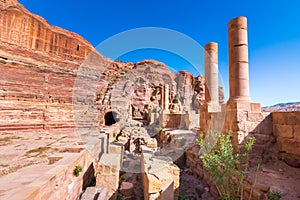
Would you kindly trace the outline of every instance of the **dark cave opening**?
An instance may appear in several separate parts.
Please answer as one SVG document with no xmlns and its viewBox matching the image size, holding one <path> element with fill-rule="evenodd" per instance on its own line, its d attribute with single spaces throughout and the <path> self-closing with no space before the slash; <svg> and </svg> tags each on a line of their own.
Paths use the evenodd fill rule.
<svg viewBox="0 0 300 200">
<path fill-rule="evenodd" d="M 113 111 L 110 111 L 108 112 L 104 115 L 105 123 L 106 126 L 110 126 L 118 122 L 117 115 L 117 113 Z"/>
</svg>

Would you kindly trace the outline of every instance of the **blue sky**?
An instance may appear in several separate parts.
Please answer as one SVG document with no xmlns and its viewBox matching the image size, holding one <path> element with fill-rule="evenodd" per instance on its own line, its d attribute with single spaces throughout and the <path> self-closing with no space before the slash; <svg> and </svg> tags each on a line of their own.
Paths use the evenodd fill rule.
<svg viewBox="0 0 300 200">
<path fill-rule="evenodd" d="M 146 27 L 160 27 L 175 30 L 189 36 L 203 46 L 207 43 L 212 41 L 219 42 L 219 70 L 225 86 L 226 97 L 228 97 L 228 61 L 227 38 L 227 25 L 230 20 L 238 16 L 244 16 L 248 17 L 250 86 L 250 94 L 253 102 L 259 102 L 263 105 L 270 105 L 282 102 L 300 101 L 300 11 L 300 0 L 275 0 L 271 1 L 253 0 L 222 0 L 216 1 L 188 0 L 184 1 L 180 0 L 112 0 L 108 1 L 98 0 L 50 0 L 46 1 L 36 0 L 19 0 L 23 5 L 32 12 L 44 17 L 49 23 L 77 33 L 81 35 L 95 46 L 118 33 L 135 28 Z M 126 61 L 130 60 L 135 61 L 145 59 L 156 59 L 164 62 L 172 68 L 177 69 L 184 69 L 190 64 L 183 59 L 170 53 L 157 50 L 146 49 L 145 51 L 136 51 L 120 57 Z"/>
</svg>

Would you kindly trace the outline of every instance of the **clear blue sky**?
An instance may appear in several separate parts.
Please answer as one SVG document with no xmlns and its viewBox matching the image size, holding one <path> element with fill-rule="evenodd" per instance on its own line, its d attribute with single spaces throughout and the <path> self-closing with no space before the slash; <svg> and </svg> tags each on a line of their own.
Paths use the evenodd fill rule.
<svg viewBox="0 0 300 200">
<path fill-rule="evenodd" d="M 77 33 L 96 46 L 107 38 L 126 30 L 142 27 L 161 27 L 176 30 L 194 39 L 203 46 L 209 42 L 214 41 L 219 43 L 219 67 L 225 87 L 226 96 L 228 97 L 228 62 L 227 39 L 227 23 L 233 18 L 245 15 L 248 19 L 249 41 L 250 87 L 251 98 L 255 102 L 259 102 L 263 105 L 270 105 L 281 102 L 300 101 L 300 0 L 275 0 L 271 1 L 265 0 L 222 0 L 216 1 L 188 0 L 184 1 L 180 0 L 105 0 L 50 0 L 46 1 L 38 0 L 19 0 L 28 10 L 45 18 L 49 23 Z M 186 68 L 183 60 L 178 59 L 174 62 L 176 56 L 160 51 L 147 50 L 143 52 L 138 51 L 124 55 L 121 59 L 135 61 L 152 58 L 162 61 L 176 70 Z"/>
</svg>

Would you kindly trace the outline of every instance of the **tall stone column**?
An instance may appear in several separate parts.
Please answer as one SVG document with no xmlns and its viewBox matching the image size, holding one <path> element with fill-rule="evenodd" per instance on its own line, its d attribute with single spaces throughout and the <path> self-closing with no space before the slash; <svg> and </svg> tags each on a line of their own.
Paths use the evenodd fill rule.
<svg viewBox="0 0 300 200">
<path fill-rule="evenodd" d="M 204 59 L 205 65 L 205 83 L 206 81 L 205 88 L 205 102 L 210 106 L 218 106 L 219 104 L 218 80 L 218 44 L 214 42 L 211 42 L 205 45 L 205 61 Z"/>
<path fill-rule="evenodd" d="M 250 102 L 249 85 L 248 57 L 248 48 L 247 25 L 247 17 L 239 17 L 230 21 L 228 25 L 228 31 L 229 63 L 229 73 L 230 91 L 230 95 L 229 102 Z"/>
<path fill-rule="evenodd" d="M 167 84 L 165 84 L 164 89 L 164 112 L 167 112 L 168 114 L 169 110 L 169 85 Z"/>
</svg>

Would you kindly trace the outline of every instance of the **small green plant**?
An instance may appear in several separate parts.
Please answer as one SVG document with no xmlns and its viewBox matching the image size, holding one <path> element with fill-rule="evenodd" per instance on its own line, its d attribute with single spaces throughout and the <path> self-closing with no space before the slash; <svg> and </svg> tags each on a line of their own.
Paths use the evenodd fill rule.
<svg viewBox="0 0 300 200">
<path fill-rule="evenodd" d="M 159 91 L 158 90 L 156 87 L 155 89 L 154 89 L 152 94 L 155 95 L 157 95 Z"/>
<path fill-rule="evenodd" d="M 268 200 L 280 200 L 281 199 L 281 195 L 280 192 L 276 191 L 269 191 L 268 194 Z"/>
<path fill-rule="evenodd" d="M 157 126 L 157 131 L 160 132 L 164 130 L 165 128 L 160 126 L 158 128 Z"/>
<path fill-rule="evenodd" d="M 179 103 L 179 99 L 180 98 L 176 97 L 173 99 L 173 103 Z"/>
<path fill-rule="evenodd" d="M 77 178 L 79 175 L 81 171 L 82 173 L 82 167 L 80 166 L 76 166 L 74 170 L 73 169 L 73 173 Z"/>
<path fill-rule="evenodd" d="M 113 133 L 113 137 L 115 138 L 117 134 L 115 133 Z"/>
<path fill-rule="evenodd" d="M 114 139 L 113 143 L 114 142 L 119 142 L 119 140 L 118 139 Z"/>
<path fill-rule="evenodd" d="M 247 165 L 249 158 L 249 154 L 255 141 L 255 138 L 248 139 L 238 153 L 235 153 L 231 142 L 231 133 L 227 132 L 225 135 L 213 132 L 209 132 L 207 136 L 205 136 L 210 138 L 204 141 L 203 133 L 200 135 L 200 139 L 197 141 L 202 151 L 201 157 L 203 164 L 205 168 L 208 172 L 211 179 L 215 184 L 219 194 L 220 198 L 224 200 L 235 199 L 243 199 L 243 188 L 242 183 L 245 177 L 245 172 L 247 169 L 247 167 L 241 168 L 241 164 Z M 210 141 L 219 141 L 215 143 Z M 217 140 L 210 140 L 215 139 Z M 209 141 L 211 142 L 204 142 Z M 251 199 L 251 193 L 250 196 Z"/>
</svg>

